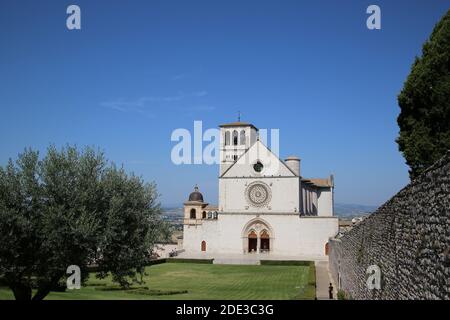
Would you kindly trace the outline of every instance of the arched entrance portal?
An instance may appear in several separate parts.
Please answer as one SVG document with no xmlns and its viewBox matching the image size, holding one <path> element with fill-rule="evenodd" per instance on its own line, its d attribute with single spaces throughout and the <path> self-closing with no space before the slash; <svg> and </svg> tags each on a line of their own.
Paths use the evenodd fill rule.
<svg viewBox="0 0 450 320">
<path fill-rule="evenodd" d="M 248 235 L 248 252 L 256 252 L 257 250 L 257 235 L 255 231 L 253 229 Z"/>
<path fill-rule="evenodd" d="M 256 218 L 249 221 L 245 226 L 242 232 L 243 244 L 243 253 L 268 253 L 272 251 L 273 247 L 274 235 L 273 230 L 267 222 L 260 218 Z"/>
</svg>

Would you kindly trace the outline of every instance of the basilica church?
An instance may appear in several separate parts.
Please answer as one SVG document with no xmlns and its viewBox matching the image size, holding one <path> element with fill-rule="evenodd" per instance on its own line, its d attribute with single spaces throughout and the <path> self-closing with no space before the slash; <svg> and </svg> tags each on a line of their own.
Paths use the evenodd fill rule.
<svg viewBox="0 0 450 320">
<path fill-rule="evenodd" d="M 217 207 L 209 205 L 197 186 L 184 204 L 184 223 L 182 244 L 186 255 L 196 255 L 203 254 L 212 257 L 226 254 L 271 256 L 308 257 L 314 258 L 327 256 L 328 239 L 338 233 L 338 220 L 333 213 L 333 197 L 334 183 L 332 175 L 327 178 L 305 178 L 301 171 L 300 158 L 292 156 L 282 160 L 260 141 L 257 128 L 252 124 L 239 121 L 220 125 L 220 147 L 219 198 Z"/>
</svg>

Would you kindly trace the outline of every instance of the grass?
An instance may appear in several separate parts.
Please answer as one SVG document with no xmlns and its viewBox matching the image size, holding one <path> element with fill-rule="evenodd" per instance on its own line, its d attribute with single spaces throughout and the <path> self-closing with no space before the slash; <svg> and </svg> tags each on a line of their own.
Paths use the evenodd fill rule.
<svg viewBox="0 0 450 320">
<path fill-rule="evenodd" d="M 46 299 L 84 299 L 88 300 L 97 299 L 129 299 L 138 300 L 142 299 L 183 300 L 197 299 L 202 300 L 213 299 L 221 299 L 225 300 L 276 299 L 286 300 L 293 299 L 315 299 L 315 272 L 314 265 L 222 265 L 187 263 L 164 263 L 151 266 L 146 268 L 145 283 L 141 285 L 135 285 L 127 290 L 122 289 L 112 282 L 110 278 L 99 280 L 92 273 L 86 285 L 79 290 L 66 290 L 66 292 L 52 292 Z M 0 300 L 13 299 L 13 295 L 8 288 L 0 287 Z"/>
</svg>

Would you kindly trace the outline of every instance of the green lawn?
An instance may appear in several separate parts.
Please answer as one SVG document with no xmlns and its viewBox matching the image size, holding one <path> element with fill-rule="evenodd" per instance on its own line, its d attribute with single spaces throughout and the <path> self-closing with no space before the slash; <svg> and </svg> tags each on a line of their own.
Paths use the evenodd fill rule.
<svg viewBox="0 0 450 320">
<path fill-rule="evenodd" d="M 46 299 L 183 299 L 236 299 L 240 300 L 255 299 L 314 299 L 315 295 L 314 283 L 315 279 L 315 271 L 313 266 L 282 266 L 260 265 L 221 265 L 186 263 L 163 263 L 146 268 L 145 284 L 133 286 L 131 290 L 122 290 L 112 283 L 110 279 L 99 280 L 92 275 L 84 287 L 79 290 L 68 290 L 64 292 L 53 292 Z M 0 287 L 0 299 L 13 299 L 13 295 L 8 288 Z"/>
</svg>

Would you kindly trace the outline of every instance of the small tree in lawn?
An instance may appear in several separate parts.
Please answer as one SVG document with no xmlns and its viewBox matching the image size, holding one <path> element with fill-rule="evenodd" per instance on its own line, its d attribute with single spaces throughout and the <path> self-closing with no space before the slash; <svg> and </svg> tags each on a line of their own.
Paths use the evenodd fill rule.
<svg viewBox="0 0 450 320">
<path fill-rule="evenodd" d="M 10 161 L 4 168 L 0 166 L 0 275 L 13 292 L 16 299 L 27 300 L 41 300 L 59 284 L 66 277 L 66 270 L 69 265 L 78 265 L 81 269 L 82 282 L 86 280 L 88 274 L 86 266 L 93 264 L 99 265 L 98 277 L 104 277 L 111 273 L 113 280 L 127 287 L 138 278 L 150 256 L 154 243 L 165 233 L 167 226 L 160 218 L 160 213 L 155 185 L 144 183 L 141 178 L 128 174 L 122 169 L 108 164 L 103 154 L 88 147 L 81 152 L 70 146 L 59 151 L 55 147 L 50 147 L 45 157 L 40 161 L 38 152 L 27 150 L 19 156 L 16 162 Z"/>
<path fill-rule="evenodd" d="M 397 140 L 400 150 L 403 154 L 410 169 L 410 177 L 414 178 L 445 154 L 450 148 L 450 10 L 435 27 L 429 39 L 423 46 L 422 57 L 416 58 L 411 71 L 398 98 L 401 111 L 397 121 L 400 128 L 400 135 Z"/>
</svg>

